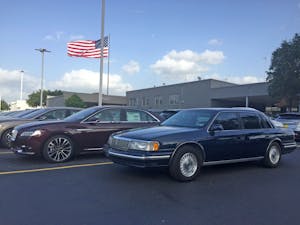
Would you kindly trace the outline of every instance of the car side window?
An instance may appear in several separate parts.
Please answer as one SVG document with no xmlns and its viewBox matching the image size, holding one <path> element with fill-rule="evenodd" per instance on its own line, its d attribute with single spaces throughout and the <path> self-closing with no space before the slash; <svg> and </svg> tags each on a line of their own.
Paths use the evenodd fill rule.
<svg viewBox="0 0 300 225">
<path fill-rule="evenodd" d="M 222 126 L 224 130 L 236 130 L 241 129 L 237 113 L 233 112 L 221 112 L 217 117 L 213 123 L 213 125 L 217 124 Z"/>
<path fill-rule="evenodd" d="M 68 109 L 67 116 L 67 117 L 74 114 L 75 113 L 79 112 L 81 110 L 70 109 L 69 111 Z"/>
<path fill-rule="evenodd" d="M 266 117 L 267 116 L 264 116 L 260 115 L 261 122 L 262 128 L 272 128 L 272 127 L 270 123 Z"/>
<path fill-rule="evenodd" d="M 60 109 L 56 110 L 53 110 L 42 115 L 37 119 L 46 120 L 61 120 L 65 118 L 66 118 L 67 114 L 67 110 L 65 109 Z"/>
<path fill-rule="evenodd" d="M 157 120 L 151 116 L 147 113 L 143 111 L 133 110 L 126 110 L 126 116 L 125 120 L 128 122 L 154 122 Z"/>
<path fill-rule="evenodd" d="M 120 116 L 121 114 L 120 109 L 106 109 L 97 113 L 93 116 L 88 119 L 87 121 L 89 122 L 93 121 L 106 122 L 120 122 Z"/>
<path fill-rule="evenodd" d="M 259 129 L 263 128 L 261 126 L 260 119 L 256 113 L 248 112 L 241 112 L 240 115 L 242 122 L 244 126 L 244 129 Z"/>
</svg>

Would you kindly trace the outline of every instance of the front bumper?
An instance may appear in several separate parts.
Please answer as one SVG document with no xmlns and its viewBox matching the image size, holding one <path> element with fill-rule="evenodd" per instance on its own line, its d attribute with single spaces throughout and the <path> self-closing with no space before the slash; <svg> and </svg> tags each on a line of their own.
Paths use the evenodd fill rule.
<svg viewBox="0 0 300 225">
<path fill-rule="evenodd" d="M 24 146 L 20 146 L 22 147 L 15 148 L 11 148 L 11 149 L 15 154 L 24 155 L 31 155 L 29 156 L 37 155 L 37 153 L 32 151 L 30 148 L 31 147 Z"/>
<path fill-rule="evenodd" d="M 300 141 L 300 131 L 294 131 L 295 135 L 295 139 L 298 141 Z"/>
<path fill-rule="evenodd" d="M 290 153 L 297 149 L 297 143 L 295 142 L 291 142 L 287 143 L 283 143 L 282 146 L 283 144 L 282 154 L 285 154 Z"/>
<path fill-rule="evenodd" d="M 129 166 L 138 167 L 161 167 L 168 166 L 170 157 L 171 157 L 172 152 L 168 151 L 164 152 L 165 151 L 157 152 L 136 151 L 130 150 L 127 151 L 115 149 L 105 146 L 104 149 L 106 156 L 110 159 L 115 163 Z"/>
</svg>

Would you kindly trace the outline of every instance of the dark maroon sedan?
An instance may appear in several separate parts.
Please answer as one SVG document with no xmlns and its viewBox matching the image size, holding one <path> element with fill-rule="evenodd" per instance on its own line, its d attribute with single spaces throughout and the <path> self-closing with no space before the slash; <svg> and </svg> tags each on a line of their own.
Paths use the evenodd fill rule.
<svg viewBox="0 0 300 225">
<path fill-rule="evenodd" d="M 71 116 L 61 121 L 41 122 L 35 122 L 22 125 L 15 127 L 12 133 L 12 149 L 16 154 L 29 155 L 40 155 L 50 162 L 64 162 L 70 159 L 75 155 L 84 151 L 89 151 L 102 150 L 103 145 L 106 143 L 110 135 L 114 132 L 133 128 L 154 126 L 159 124 L 160 122 L 158 118 L 146 111 L 125 107 L 92 107 L 74 114 Z"/>
</svg>

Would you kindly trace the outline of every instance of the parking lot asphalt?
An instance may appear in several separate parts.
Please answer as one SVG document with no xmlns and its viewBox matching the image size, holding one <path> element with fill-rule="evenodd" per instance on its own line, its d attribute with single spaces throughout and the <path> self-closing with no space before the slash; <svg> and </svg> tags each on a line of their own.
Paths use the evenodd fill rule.
<svg viewBox="0 0 300 225">
<path fill-rule="evenodd" d="M 300 153 L 299 148 L 291 154 L 283 156 L 280 167 L 275 169 L 266 169 L 256 162 L 207 167 L 203 168 L 197 180 L 187 183 L 181 183 L 171 179 L 165 169 L 136 169 L 120 166 L 112 163 L 102 154 L 91 154 L 79 156 L 75 160 L 61 164 L 50 164 L 38 158 L 19 157 L 4 149 L 0 149 L 0 225 L 94 225 L 98 224 L 143 225 L 169 224 L 174 225 L 213 224 L 274 225 L 298 225 L 300 218 L 299 210 L 300 200 L 299 190 L 300 184 Z"/>
</svg>

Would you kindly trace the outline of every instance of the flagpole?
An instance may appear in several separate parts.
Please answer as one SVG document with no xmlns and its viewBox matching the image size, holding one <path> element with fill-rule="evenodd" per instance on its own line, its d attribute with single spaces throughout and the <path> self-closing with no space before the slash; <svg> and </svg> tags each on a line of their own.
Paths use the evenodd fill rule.
<svg viewBox="0 0 300 225">
<path fill-rule="evenodd" d="M 102 10 L 101 27 L 101 46 L 100 63 L 100 71 L 99 88 L 99 94 L 98 105 L 101 106 L 102 106 L 102 89 L 103 71 L 103 60 L 104 42 L 104 27 L 105 9 L 105 0 L 102 0 Z"/>
<path fill-rule="evenodd" d="M 110 35 L 109 33 L 108 40 L 108 49 L 109 47 L 108 56 L 108 61 L 107 76 L 107 95 L 109 95 L 109 77 L 110 69 L 109 71 L 110 67 L 110 53 L 111 49 L 110 42 Z"/>
</svg>

